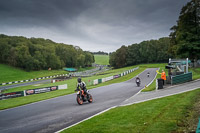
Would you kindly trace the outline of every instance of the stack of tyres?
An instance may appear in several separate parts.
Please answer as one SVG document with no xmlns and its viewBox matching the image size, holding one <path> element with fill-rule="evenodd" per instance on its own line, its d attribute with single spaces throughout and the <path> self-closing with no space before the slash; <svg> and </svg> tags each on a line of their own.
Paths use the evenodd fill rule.
<svg viewBox="0 0 200 133">
<path fill-rule="evenodd" d="M 158 80 L 158 89 L 163 89 L 163 79 L 160 78 L 156 80 Z"/>
</svg>

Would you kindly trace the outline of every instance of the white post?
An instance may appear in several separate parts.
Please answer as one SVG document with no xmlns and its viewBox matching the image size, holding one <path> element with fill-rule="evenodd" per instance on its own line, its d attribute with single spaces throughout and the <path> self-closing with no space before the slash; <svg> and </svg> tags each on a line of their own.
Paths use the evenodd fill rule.
<svg viewBox="0 0 200 133">
<path fill-rule="evenodd" d="M 158 79 L 156 79 L 156 90 L 158 90 Z"/>
<path fill-rule="evenodd" d="M 186 73 L 188 73 L 188 58 L 186 58 Z"/>
</svg>

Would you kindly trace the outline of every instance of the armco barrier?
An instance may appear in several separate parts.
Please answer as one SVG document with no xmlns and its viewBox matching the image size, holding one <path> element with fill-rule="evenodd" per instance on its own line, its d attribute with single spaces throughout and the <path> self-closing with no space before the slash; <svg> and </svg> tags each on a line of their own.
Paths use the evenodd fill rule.
<svg viewBox="0 0 200 133">
<path fill-rule="evenodd" d="M 174 85 L 172 84 L 177 84 L 187 82 L 192 80 L 192 72 L 189 72 L 189 73 L 177 75 L 178 76 L 172 76 L 171 84 Z"/>
<path fill-rule="evenodd" d="M 67 89 L 67 84 L 63 84 L 65 85 L 54 86 L 41 88 L 26 90 L 17 92 L 13 92 L 9 93 L 0 94 L 0 100 L 12 98 L 25 96 L 34 94 L 38 94 L 47 92 L 54 91 L 60 89 Z"/>
</svg>

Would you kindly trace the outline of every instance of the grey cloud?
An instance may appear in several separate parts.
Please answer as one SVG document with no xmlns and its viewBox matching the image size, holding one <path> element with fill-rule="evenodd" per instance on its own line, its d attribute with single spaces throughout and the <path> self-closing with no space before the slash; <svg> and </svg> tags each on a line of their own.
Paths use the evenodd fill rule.
<svg viewBox="0 0 200 133">
<path fill-rule="evenodd" d="M 68 44 L 79 45 L 82 49 L 96 51 L 100 50 L 107 51 L 113 51 L 117 49 L 122 45 L 129 45 L 133 43 L 138 43 L 144 40 L 153 39 L 169 35 L 169 29 L 175 24 L 178 18 L 180 10 L 189 0 L 183 0 L 179 1 L 173 0 L 7 0 L 5 1 L 0 1 L 0 33 L 11 35 L 21 35 L 29 37 L 42 37 L 51 39 L 57 42 L 62 42 Z"/>
</svg>

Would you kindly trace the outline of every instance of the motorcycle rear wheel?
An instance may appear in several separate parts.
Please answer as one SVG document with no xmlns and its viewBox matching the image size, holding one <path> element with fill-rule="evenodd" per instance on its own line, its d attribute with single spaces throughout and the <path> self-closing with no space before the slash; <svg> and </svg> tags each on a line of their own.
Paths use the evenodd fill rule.
<svg viewBox="0 0 200 133">
<path fill-rule="evenodd" d="M 93 99 L 91 94 L 88 94 L 89 96 L 88 102 L 91 103 L 92 103 Z"/>
</svg>

